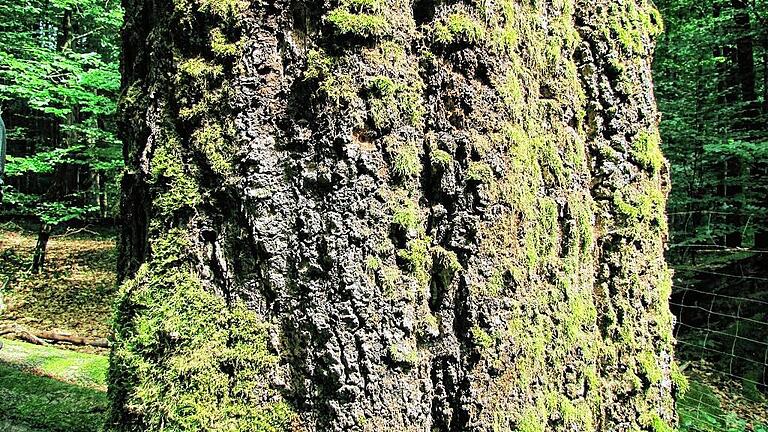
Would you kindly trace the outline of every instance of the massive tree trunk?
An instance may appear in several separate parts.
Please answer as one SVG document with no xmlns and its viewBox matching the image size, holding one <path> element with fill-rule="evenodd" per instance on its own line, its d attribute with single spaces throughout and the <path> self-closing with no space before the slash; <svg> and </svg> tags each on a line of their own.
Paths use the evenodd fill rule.
<svg viewBox="0 0 768 432">
<path fill-rule="evenodd" d="M 111 367 L 111 426 L 122 431 L 420 431 L 668 430 L 676 423 L 672 397 L 682 382 L 673 361 L 672 321 L 667 302 L 672 282 L 663 258 L 667 169 L 660 151 L 650 69 L 653 40 L 662 27 L 655 8 L 644 0 L 557 2 L 394 0 L 289 1 L 205 0 L 126 0 L 123 115 L 128 169 L 123 182 L 122 288 Z"/>
</svg>

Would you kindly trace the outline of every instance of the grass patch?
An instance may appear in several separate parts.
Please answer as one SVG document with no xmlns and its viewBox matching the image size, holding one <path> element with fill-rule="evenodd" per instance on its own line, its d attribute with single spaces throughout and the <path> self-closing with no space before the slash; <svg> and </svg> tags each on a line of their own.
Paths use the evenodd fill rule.
<svg viewBox="0 0 768 432">
<path fill-rule="evenodd" d="M 107 405 L 107 398 L 104 392 L 63 382 L 47 377 L 37 376 L 16 367 L 0 362 L 0 410 L 5 422 L 9 423 L 8 427 L 19 431 L 40 429 L 50 432 L 92 432 L 99 431 L 104 421 L 104 415 Z"/>
<path fill-rule="evenodd" d="M 4 346 L 0 351 L 0 362 L 10 365 L 37 375 L 49 377 L 65 382 L 102 391 L 106 390 L 106 373 L 108 366 L 108 359 L 104 356 L 80 353 L 72 351 L 34 345 L 23 342 L 11 340 L 2 340 Z"/>
<path fill-rule="evenodd" d="M 4 347 L 0 351 L 0 411 L 2 415 L 0 430 L 24 432 L 95 432 L 101 430 L 107 406 L 107 399 L 105 391 L 105 379 L 108 361 L 106 357 L 32 345 L 15 341 L 3 340 Z"/>
<path fill-rule="evenodd" d="M 16 341 L 2 340 L 3 346 L 0 353 L 0 430 L 15 432 L 96 432 L 101 430 L 104 422 L 107 405 L 105 381 L 108 362 L 107 357 L 38 346 Z"/>
</svg>

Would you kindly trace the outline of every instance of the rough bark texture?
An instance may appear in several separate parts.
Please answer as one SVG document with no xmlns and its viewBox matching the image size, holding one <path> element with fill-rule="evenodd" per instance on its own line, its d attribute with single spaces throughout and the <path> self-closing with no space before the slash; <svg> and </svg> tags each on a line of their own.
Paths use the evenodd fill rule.
<svg viewBox="0 0 768 432">
<path fill-rule="evenodd" d="M 676 424 L 672 397 L 682 382 L 672 358 L 670 276 L 663 258 L 667 169 L 660 150 L 649 62 L 661 23 L 655 8 L 644 0 L 605 1 L 271 0 L 124 0 L 126 11 L 123 114 L 128 167 L 124 182 L 122 256 L 123 287 L 111 364 L 111 425 L 115 430 L 274 431 L 669 431 Z"/>
</svg>

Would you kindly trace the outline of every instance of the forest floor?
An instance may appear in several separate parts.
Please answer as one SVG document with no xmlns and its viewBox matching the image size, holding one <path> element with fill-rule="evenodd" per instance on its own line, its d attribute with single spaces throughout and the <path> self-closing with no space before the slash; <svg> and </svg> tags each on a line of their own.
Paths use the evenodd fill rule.
<svg viewBox="0 0 768 432">
<path fill-rule="evenodd" d="M 15 225 L 0 225 L 0 288 L 8 277 L 10 281 L 2 293 L 7 310 L 0 312 L 0 328 L 7 325 L 18 325 L 34 330 L 54 331 L 92 338 L 108 338 L 113 304 L 116 292 L 115 280 L 116 254 L 114 236 L 109 233 L 78 232 L 53 235 L 49 243 L 47 264 L 41 275 L 33 275 L 28 272 L 36 240 L 35 233 Z M 95 432 L 101 429 L 106 409 L 106 391 L 107 349 L 64 344 L 41 346 L 0 338 L 4 346 L 0 351 L 0 432 Z M 691 389 L 677 402 L 681 419 L 680 432 L 768 432 L 767 403 L 763 396 L 749 397 L 739 381 L 724 379 L 721 374 L 709 373 L 713 366 L 702 362 L 684 362 Z"/>
<path fill-rule="evenodd" d="M 36 240 L 36 234 L 15 225 L 0 226 L 0 285 L 9 280 L 4 292 L 5 311 L 0 316 L 0 328 L 12 324 L 37 331 L 49 331 L 89 338 L 105 338 L 109 336 L 113 302 L 116 289 L 115 277 L 116 259 L 115 237 L 109 233 L 103 234 L 85 231 L 55 234 L 49 240 L 44 270 L 39 276 L 29 272 Z M 69 347 L 81 351 L 97 353 L 105 350 L 91 347 Z"/>
<path fill-rule="evenodd" d="M 13 224 L 0 225 L 0 287 L 5 286 L 0 296 L 0 326 L 19 326 L 32 332 L 47 331 L 90 338 L 108 338 L 116 289 L 115 282 L 116 254 L 115 239 L 112 233 L 76 232 L 54 234 L 49 241 L 45 269 L 39 276 L 28 273 L 36 241 L 36 233 Z M 106 391 L 107 349 L 64 344 L 42 346 L 6 339 L 0 339 L 0 414 L 0 432 L 96 432 L 101 430 L 107 405 Z"/>
</svg>

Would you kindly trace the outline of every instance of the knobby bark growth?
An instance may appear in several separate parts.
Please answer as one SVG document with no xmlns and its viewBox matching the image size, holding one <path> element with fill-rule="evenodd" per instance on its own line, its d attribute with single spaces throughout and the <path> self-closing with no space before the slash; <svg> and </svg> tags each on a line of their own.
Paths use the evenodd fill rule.
<svg viewBox="0 0 768 432">
<path fill-rule="evenodd" d="M 340 431 L 670 430 L 674 423 L 673 394 L 684 383 L 672 357 L 671 317 L 667 304 L 672 282 L 663 258 L 667 167 L 660 151 L 649 61 L 662 20 L 646 0 L 591 1 L 277 0 L 125 0 L 123 127 L 128 168 L 123 183 L 122 287 L 111 366 L 111 425 L 115 430 Z"/>
</svg>

